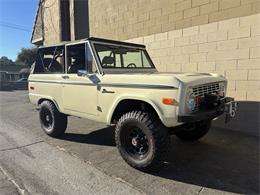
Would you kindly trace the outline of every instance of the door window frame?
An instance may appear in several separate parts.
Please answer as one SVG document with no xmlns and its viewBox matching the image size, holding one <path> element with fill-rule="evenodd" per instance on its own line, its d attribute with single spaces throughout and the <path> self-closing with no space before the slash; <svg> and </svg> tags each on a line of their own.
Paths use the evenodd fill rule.
<svg viewBox="0 0 260 195">
<path fill-rule="evenodd" d="M 88 50 L 86 49 L 89 49 L 91 56 L 92 54 L 93 60 L 95 63 L 96 68 L 98 72 L 96 73 L 92 73 L 88 72 L 90 70 L 85 70 L 87 71 L 87 74 L 101 74 L 101 70 L 94 54 L 92 46 L 89 41 L 79 41 L 81 42 L 71 43 L 65 44 L 65 69 L 64 74 L 69 74 L 68 71 L 68 61 L 67 54 L 68 56 L 68 51 L 67 51 L 69 46 L 84 44 L 85 48 L 85 67 L 89 67 L 87 66 L 88 58 L 87 60 L 88 54 L 87 55 Z"/>
</svg>

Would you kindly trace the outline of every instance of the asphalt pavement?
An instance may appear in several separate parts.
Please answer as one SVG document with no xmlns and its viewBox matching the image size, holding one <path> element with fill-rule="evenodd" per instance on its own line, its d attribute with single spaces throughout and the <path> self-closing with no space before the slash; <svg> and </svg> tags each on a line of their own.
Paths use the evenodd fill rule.
<svg viewBox="0 0 260 195">
<path fill-rule="evenodd" d="M 121 158 L 115 146 L 113 128 L 108 128 L 104 124 L 69 116 L 69 124 L 65 135 L 59 139 L 51 138 L 44 134 L 39 125 L 38 114 L 34 106 L 30 104 L 26 91 L 1 91 L 0 97 L 0 194 L 128 194 L 229 194 L 233 193 L 254 194 L 259 194 L 259 138 L 238 132 L 216 129 L 212 129 L 203 139 L 195 143 L 183 143 L 172 135 L 172 148 L 167 160 L 160 171 L 152 173 L 144 173 L 129 167 Z"/>
</svg>

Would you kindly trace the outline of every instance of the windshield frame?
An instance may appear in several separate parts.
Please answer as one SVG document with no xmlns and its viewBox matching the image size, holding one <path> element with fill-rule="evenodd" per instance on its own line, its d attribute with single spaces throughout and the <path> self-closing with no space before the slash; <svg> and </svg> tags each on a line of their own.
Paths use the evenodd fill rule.
<svg viewBox="0 0 260 195">
<path fill-rule="evenodd" d="M 116 44 L 104 42 L 94 41 L 89 41 L 90 44 L 92 48 L 93 53 L 101 73 L 104 74 L 111 74 L 116 73 L 114 74 L 127 73 L 144 73 L 157 72 L 157 70 L 147 51 L 144 46 L 142 47 L 128 45 L 122 44 Z M 122 47 L 132 49 L 136 49 L 141 50 L 147 59 L 147 60 L 151 66 L 151 67 L 132 68 L 109 68 L 103 68 L 101 64 L 100 58 L 97 51 L 95 47 L 95 44 L 111 46 L 118 47 Z"/>
</svg>

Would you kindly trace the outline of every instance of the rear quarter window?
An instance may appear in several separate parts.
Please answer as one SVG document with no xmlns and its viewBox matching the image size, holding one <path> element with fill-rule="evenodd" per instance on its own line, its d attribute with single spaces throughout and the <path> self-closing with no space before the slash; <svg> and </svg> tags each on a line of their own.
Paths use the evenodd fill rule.
<svg viewBox="0 0 260 195">
<path fill-rule="evenodd" d="M 35 74 L 51 74 L 64 73 L 65 71 L 65 64 L 64 55 L 65 51 L 64 46 L 61 46 L 57 47 L 52 47 L 39 49 L 36 61 L 34 65 L 33 72 Z"/>
</svg>

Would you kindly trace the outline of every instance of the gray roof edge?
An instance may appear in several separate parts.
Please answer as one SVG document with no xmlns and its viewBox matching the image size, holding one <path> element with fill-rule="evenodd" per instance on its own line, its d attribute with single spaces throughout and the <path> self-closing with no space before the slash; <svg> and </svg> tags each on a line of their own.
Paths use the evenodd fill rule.
<svg viewBox="0 0 260 195">
<path fill-rule="evenodd" d="M 145 45 L 133 43 L 121 41 L 119 41 L 108 39 L 93 37 L 88 37 L 90 38 L 86 38 L 72 41 L 66 41 L 51 45 L 40 46 L 39 49 L 43 48 L 56 47 L 65 45 L 71 43 L 75 43 L 79 42 L 78 43 L 86 41 L 93 41 L 109 43 L 124 45 L 129 46 L 133 46 L 138 47 L 145 48 Z"/>
</svg>

